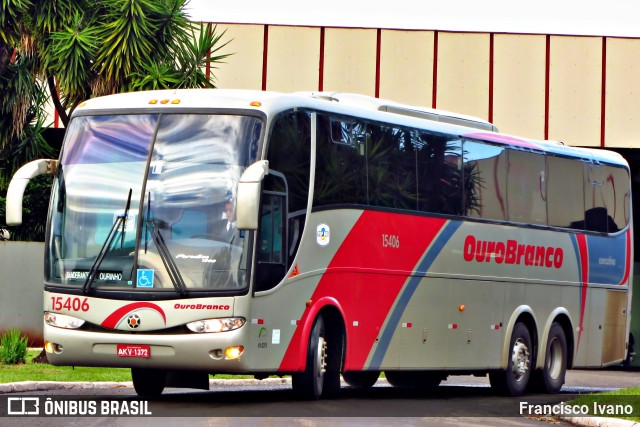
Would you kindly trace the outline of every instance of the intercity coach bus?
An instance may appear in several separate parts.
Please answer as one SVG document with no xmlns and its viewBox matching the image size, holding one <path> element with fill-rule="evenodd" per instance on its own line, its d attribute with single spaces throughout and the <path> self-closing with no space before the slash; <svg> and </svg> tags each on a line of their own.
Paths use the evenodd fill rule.
<svg viewBox="0 0 640 427">
<path fill-rule="evenodd" d="M 29 179 L 41 173 L 55 173 L 47 225 L 44 295 L 44 339 L 49 361 L 55 365 L 129 367 L 137 394 L 156 397 L 167 387 L 209 388 L 209 374 L 251 374 L 258 378 L 291 374 L 293 389 L 312 399 L 337 394 L 342 378 L 353 387 L 371 387 L 383 372 L 391 386 L 433 388 L 449 375 L 486 375 L 498 393 L 559 392 L 568 368 L 606 366 L 623 362 L 627 352 L 633 252 L 630 175 L 627 163 L 617 154 L 500 134 L 491 123 L 470 117 L 351 94 L 321 92 L 284 94 L 233 90 L 177 90 L 120 94 L 87 100 L 75 110 L 58 160 L 39 160 L 22 167 L 11 181 L 7 199 L 7 223 L 20 223 L 22 194 Z"/>
</svg>

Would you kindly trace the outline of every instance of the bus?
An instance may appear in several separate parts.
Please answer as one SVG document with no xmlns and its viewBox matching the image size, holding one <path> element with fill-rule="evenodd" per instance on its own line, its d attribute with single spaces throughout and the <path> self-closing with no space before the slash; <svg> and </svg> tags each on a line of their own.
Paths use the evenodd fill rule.
<svg viewBox="0 0 640 427">
<path fill-rule="evenodd" d="M 20 224 L 22 195 L 29 179 L 41 173 L 54 173 L 45 244 L 44 341 L 50 364 L 130 368 L 136 393 L 155 398 L 167 387 L 208 389 L 210 374 L 249 374 L 259 378 L 290 375 L 294 391 L 311 399 L 337 395 L 342 379 L 352 387 L 373 387 L 381 374 L 395 387 L 432 388 L 451 375 L 487 376 L 496 393 L 518 396 L 528 392 L 558 393 L 570 368 L 598 368 L 621 363 L 627 356 L 633 251 L 630 174 L 627 163 L 619 154 L 500 134 L 493 124 L 476 118 L 353 94 L 322 92 L 281 93 L 215 89 L 125 93 L 87 100 L 74 110 L 58 160 L 37 160 L 24 166 L 13 177 L 7 194 L 7 224 Z"/>
</svg>

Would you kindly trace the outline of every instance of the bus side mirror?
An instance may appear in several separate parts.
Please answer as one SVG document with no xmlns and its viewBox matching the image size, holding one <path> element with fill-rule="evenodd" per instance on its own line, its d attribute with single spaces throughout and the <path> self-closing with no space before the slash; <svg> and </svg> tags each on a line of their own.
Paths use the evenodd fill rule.
<svg viewBox="0 0 640 427">
<path fill-rule="evenodd" d="M 14 175 L 11 180 L 7 191 L 6 202 L 6 221 L 7 225 L 16 226 L 22 224 L 22 205 L 24 192 L 27 185 L 32 178 L 42 174 L 53 174 L 57 171 L 58 161 L 51 159 L 38 159 L 30 162 L 20 168 Z"/>
<path fill-rule="evenodd" d="M 259 212 L 262 181 L 269 171 L 269 164 L 267 160 L 261 160 L 249 166 L 240 177 L 237 193 L 236 212 L 236 225 L 239 230 L 257 230 L 259 223 Z"/>
</svg>

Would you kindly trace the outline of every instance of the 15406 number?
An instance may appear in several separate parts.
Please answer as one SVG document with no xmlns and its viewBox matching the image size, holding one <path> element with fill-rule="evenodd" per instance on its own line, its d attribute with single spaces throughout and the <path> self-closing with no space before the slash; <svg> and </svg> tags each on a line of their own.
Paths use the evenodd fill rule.
<svg viewBox="0 0 640 427">
<path fill-rule="evenodd" d="M 56 311 L 64 309 L 71 311 L 81 311 L 85 312 L 89 310 L 90 306 L 89 305 L 88 298 L 72 297 L 51 297 L 51 305 L 52 310 Z"/>
<path fill-rule="evenodd" d="M 400 243 L 399 236 L 396 235 L 382 234 L 382 246 L 386 248 L 389 247 L 394 248 L 398 248 L 400 247 Z"/>
</svg>

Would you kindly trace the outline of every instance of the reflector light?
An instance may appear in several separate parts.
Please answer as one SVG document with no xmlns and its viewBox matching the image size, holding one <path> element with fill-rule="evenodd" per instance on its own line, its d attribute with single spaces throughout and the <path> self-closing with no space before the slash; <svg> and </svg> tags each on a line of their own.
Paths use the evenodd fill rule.
<svg viewBox="0 0 640 427">
<path fill-rule="evenodd" d="M 154 100 L 150 100 L 149 103 L 150 104 L 154 105 L 158 103 L 158 100 L 152 99 Z"/>
<path fill-rule="evenodd" d="M 261 102 L 256 101 L 252 101 L 250 104 L 250 106 L 256 107 L 260 107 L 262 105 Z"/>
<path fill-rule="evenodd" d="M 179 99 L 175 99 L 171 101 L 171 104 L 180 104 L 181 101 Z"/>
<path fill-rule="evenodd" d="M 465 310 L 465 306 L 466 305 L 462 304 L 458 306 L 460 307 L 458 308 L 460 312 L 463 312 Z"/>
<path fill-rule="evenodd" d="M 170 101 L 167 99 L 163 99 L 165 100 L 161 100 L 160 103 L 162 104 L 166 104 Z"/>
</svg>

